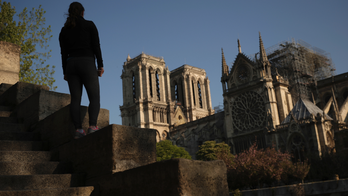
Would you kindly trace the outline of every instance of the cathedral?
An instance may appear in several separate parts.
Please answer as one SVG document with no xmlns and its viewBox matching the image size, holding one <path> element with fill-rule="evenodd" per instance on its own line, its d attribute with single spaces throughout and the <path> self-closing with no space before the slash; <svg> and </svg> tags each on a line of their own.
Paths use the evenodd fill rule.
<svg viewBox="0 0 348 196">
<path fill-rule="evenodd" d="M 348 84 L 348 73 L 334 75 L 334 68 L 329 58 L 322 52 L 314 49 L 304 42 L 283 42 L 270 50 L 266 51 L 259 33 L 259 52 L 250 57 L 243 53 L 238 39 L 238 54 L 230 69 L 227 64 L 222 49 L 222 73 L 221 80 L 223 95 L 224 110 L 216 113 L 212 107 L 209 82 L 205 70 L 188 65 L 184 65 L 171 71 L 166 67 L 163 59 L 147 55 L 143 53 L 134 58 L 128 57 L 123 66 L 123 71 L 121 76 L 123 85 L 123 103 L 120 107 L 123 125 L 157 129 L 157 142 L 168 138 L 176 145 L 183 147 L 195 158 L 195 154 L 203 142 L 213 140 L 227 143 L 231 148 L 231 152 L 235 154 L 247 149 L 255 142 L 261 148 L 272 147 L 293 153 L 295 159 L 302 159 L 306 156 L 311 155 L 320 156 L 325 153 L 329 153 L 348 148 L 347 142 Z"/>
<path fill-rule="evenodd" d="M 186 123 L 192 122 L 197 120 L 214 114 L 212 107 L 210 92 L 209 80 L 206 76 L 205 70 L 195 67 L 186 64 L 172 71 L 167 68 L 163 59 L 148 55 L 143 53 L 132 59 L 128 56 L 127 60 L 123 66 L 122 76 L 121 74 L 123 89 L 123 105 L 120 106 L 122 121 L 122 125 L 132 126 L 144 128 L 152 128 L 157 130 L 157 142 L 166 139 L 173 128 Z"/>
</svg>

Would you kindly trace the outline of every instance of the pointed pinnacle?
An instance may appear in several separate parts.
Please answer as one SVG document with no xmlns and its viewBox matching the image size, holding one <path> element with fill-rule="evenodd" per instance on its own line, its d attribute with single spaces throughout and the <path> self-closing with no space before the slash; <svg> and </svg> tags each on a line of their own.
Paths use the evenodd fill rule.
<svg viewBox="0 0 348 196">
<path fill-rule="evenodd" d="M 238 52 L 241 53 L 242 53 L 241 48 L 240 42 L 238 38 L 237 40 L 238 44 Z"/>
<path fill-rule="evenodd" d="M 131 59 L 129 54 L 128 53 L 127 60 L 128 61 L 132 60 Z"/>
<path fill-rule="evenodd" d="M 226 74 L 227 76 L 228 74 L 228 64 L 227 66 L 226 61 L 224 55 L 223 48 L 221 48 L 222 56 L 222 75 Z"/>
<path fill-rule="evenodd" d="M 268 62 L 268 60 L 265 50 L 261 36 L 261 34 L 259 31 L 259 37 L 260 53 L 260 58 L 261 62 Z"/>
</svg>

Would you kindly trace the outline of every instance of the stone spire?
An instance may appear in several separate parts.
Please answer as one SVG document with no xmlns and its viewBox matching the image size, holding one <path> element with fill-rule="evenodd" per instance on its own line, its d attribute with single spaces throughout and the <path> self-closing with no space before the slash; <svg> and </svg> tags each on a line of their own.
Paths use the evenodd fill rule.
<svg viewBox="0 0 348 196">
<path fill-rule="evenodd" d="M 131 60 L 131 58 L 129 54 L 128 54 L 127 58 L 127 62 Z"/>
<path fill-rule="evenodd" d="M 237 43 L 238 41 L 238 52 L 241 53 L 242 53 L 241 48 L 240 42 L 238 38 Z"/>
<path fill-rule="evenodd" d="M 266 77 L 270 77 L 270 78 L 272 77 L 271 70 L 271 65 L 269 61 L 268 60 L 263 43 L 261 36 L 261 34 L 259 31 L 259 40 L 260 50 L 259 54 L 260 52 L 260 57 L 259 61 L 264 71 L 264 73 Z"/>
<path fill-rule="evenodd" d="M 223 48 L 221 48 L 222 54 L 222 76 L 226 74 L 227 76 L 228 74 L 229 68 L 227 64 L 226 65 L 226 61 L 224 55 Z"/>
<path fill-rule="evenodd" d="M 259 31 L 259 37 L 260 53 L 260 60 L 263 65 L 269 64 L 269 63 L 265 50 L 261 36 L 261 34 Z"/>
</svg>

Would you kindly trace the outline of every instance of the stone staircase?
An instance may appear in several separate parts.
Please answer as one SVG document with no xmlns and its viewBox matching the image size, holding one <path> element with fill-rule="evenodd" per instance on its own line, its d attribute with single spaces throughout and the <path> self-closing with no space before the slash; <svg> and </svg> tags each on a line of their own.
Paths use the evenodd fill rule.
<svg viewBox="0 0 348 196">
<path fill-rule="evenodd" d="M 83 174 L 71 174 L 72 170 L 71 162 L 59 162 L 48 148 L 48 143 L 40 141 L 39 133 L 28 132 L 24 132 L 23 125 L 17 122 L 17 117 L 10 117 L 11 111 L 11 107 L 5 106 L 0 106 L 0 196 L 43 196 L 74 195 L 85 196 L 90 195 L 93 190 L 93 186 L 84 186 L 85 180 Z"/>
<path fill-rule="evenodd" d="M 156 162 L 156 130 L 109 124 L 109 111 L 105 109 L 100 110 L 98 118 L 98 125 L 101 129 L 96 132 L 76 140 L 73 137 L 74 128 L 70 115 L 70 95 L 49 91 L 47 87 L 20 82 L 13 85 L 0 84 L 0 196 L 70 196 L 74 195 L 87 196 L 160 196 L 164 195 L 173 196 L 210 196 L 214 195 L 227 196 L 228 192 L 226 167 L 223 161 L 204 162 L 181 159 L 174 159 L 160 162 Z M 86 130 L 89 122 L 88 107 L 81 106 L 82 127 Z"/>
</svg>

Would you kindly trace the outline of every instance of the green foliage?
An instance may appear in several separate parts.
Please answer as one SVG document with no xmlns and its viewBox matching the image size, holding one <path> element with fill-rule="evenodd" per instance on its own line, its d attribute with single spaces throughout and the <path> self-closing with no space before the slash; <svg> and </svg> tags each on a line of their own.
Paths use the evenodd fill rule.
<svg viewBox="0 0 348 196">
<path fill-rule="evenodd" d="M 46 60 L 50 57 L 51 50 L 47 51 L 48 46 L 47 42 L 53 36 L 48 34 L 51 32 L 51 26 L 45 27 L 45 18 L 44 16 L 45 12 L 40 5 L 38 9 L 32 8 L 31 12 L 24 8 L 22 12 L 17 15 L 19 18 L 18 24 L 13 18 L 16 13 L 16 9 L 10 5 L 12 4 L 0 1 L 0 41 L 4 41 L 16 44 L 21 47 L 20 64 L 20 71 L 19 75 L 20 81 L 25 82 L 49 86 L 51 90 L 55 90 L 57 87 L 52 84 L 56 81 L 53 77 L 55 66 L 45 65 Z M 38 52 L 36 47 L 37 45 L 44 49 L 47 52 Z"/>
<path fill-rule="evenodd" d="M 232 190 L 231 192 L 233 196 L 242 196 L 242 194 L 240 190 L 238 189 L 234 189 L 236 190 Z"/>
<path fill-rule="evenodd" d="M 216 141 L 206 141 L 198 148 L 200 148 L 196 155 L 197 160 L 209 161 L 214 160 L 223 160 L 225 163 L 227 167 L 231 167 L 231 166 L 233 163 L 234 156 L 232 155 L 230 151 L 230 147 L 226 144 L 224 142 L 220 143 L 216 143 Z"/>
<path fill-rule="evenodd" d="M 157 161 L 167 160 L 170 159 L 175 158 L 179 158 L 192 159 L 190 155 L 184 148 L 173 145 L 171 141 L 169 140 L 166 140 L 156 143 L 156 151 Z"/>
</svg>

